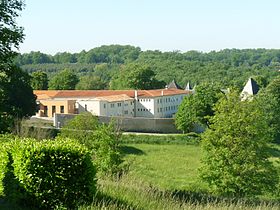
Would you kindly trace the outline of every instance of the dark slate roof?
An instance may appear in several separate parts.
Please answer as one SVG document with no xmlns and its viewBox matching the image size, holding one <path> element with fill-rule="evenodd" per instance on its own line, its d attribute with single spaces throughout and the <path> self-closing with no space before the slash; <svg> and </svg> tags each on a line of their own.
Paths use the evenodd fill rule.
<svg viewBox="0 0 280 210">
<path fill-rule="evenodd" d="M 190 84 L 190 82 L 188 82 L 185 88 L 185 90 L 192 90 L 193 88 Z"/>
<path fill-rule="evenodd" d="M 182 89 L 176 82 L 173 78 L 172 82 L 167 85 L 168 90 L 169 89 L 173 89 L 171 88 L 176 89 Z"/>
<path fill-rule="evenodd" d="M 253 95 L 257 94 L 259 90 L 259 87 L 257 83 L 253 78 L 249 78 L 248 82 L 250 83 L 252 90 Z"/>
</svg>

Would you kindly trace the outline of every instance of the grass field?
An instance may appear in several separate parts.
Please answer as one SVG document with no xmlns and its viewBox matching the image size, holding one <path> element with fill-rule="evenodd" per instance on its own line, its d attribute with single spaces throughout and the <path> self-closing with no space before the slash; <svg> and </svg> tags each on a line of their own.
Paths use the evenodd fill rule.
<svg viewBox="0 0 280 210">
<path fill-rule="evenodd" d="M 241 200 L 235 199 L 228 199 L 212 196 L 207 193 L 207 186 L 198 179 L 198 168 L 201 166 L 199 161 L 202 154 L 200 146 L 196 145 L 176 145 L 170 144 L 166 145 L 148 144 L 124 144 L 122 148 L 125 160 L 130 164 L 129 172 L 119 180 L 115 181 L 108 179 L 99 180 L 99 188 L 104 198 L 89 206 L 83 206 L 79 208 L 82 210 L 87 209 L 268 209 L 280 209 L 279 201 L 275 200 L 270 200 L 268 195 L 261 199 L 250 200 L 246 199 Z M 271 148 L 272 161 L 276 162 L 280 157 L 280 153 L 279 146 L 273 145 Z"/>
<path fill-rule="evenodd" d="M 121 146 L 125 161 L 129 167 L 127 173 L 117 180 L 104 178 L 98 180 L 98 187 L 99 191 L 93 204 L 79 207 L 79 210 L 106 209 L 169 209 L 173 210 L 180 209 L 258 209 L 280 209 L 279 201 L 274 198 L 273 202 L 267 195 L 263 199 L 255 200 L 247 200 L 227 199 L 211 195 L 207 193 L 207 186 L 198 179 L 198 169 L 201 165 L 200 160 L 202 153 L 200 146 L 196 144 L 144 144 L 128 143 Z M 272 145 L 271 150 L 271 160 L 277 163 L 280 159 L 280 147 L 276 145 Z M 10 209 L 11 206 L 0 199 L 0 209 Z M 278 162 L 279 170 L 280 166 Z"/>
<path fill-rule="evenodd" d="M 129 175 L 133 178 L 142 180 L 161 189 L 165 189 L 172 190 L 176 189 L 179 190 L 189 190 L 204 187 L 198 179 L 198 171 L 197 171 L 200 166 L 200 158 L 202 153 L 200 147 L 195 145 L 162 145 L 140 144 L 129 144 L 122 147 L 125 154 L 126 154 L 125 159 L 130 165 Z"/>
</svg>

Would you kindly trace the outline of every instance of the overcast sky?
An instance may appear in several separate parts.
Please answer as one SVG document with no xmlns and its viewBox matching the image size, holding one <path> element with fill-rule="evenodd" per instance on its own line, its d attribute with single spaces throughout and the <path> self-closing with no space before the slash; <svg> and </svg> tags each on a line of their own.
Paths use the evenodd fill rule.
<svg viewBox="0 0 280 210">
<path fill-rule="evenodd" d="M 280 0 L 275 0 L 25 0 L 26 6 L 17 23 L 24 27 L 26 36 L 24 42 L 19 49 L 21 53 L 33 51 L 39 51 L 50 54 L 54 54 L 58 52 L 79 52 L 103 45 L 116 44 L 139 46 L 142 50 L 153 50 L 170 51 L 179 50 L 184 52 L 189 50 L 208 51 L 229 48 L 280 48 Z"/>
</svg>

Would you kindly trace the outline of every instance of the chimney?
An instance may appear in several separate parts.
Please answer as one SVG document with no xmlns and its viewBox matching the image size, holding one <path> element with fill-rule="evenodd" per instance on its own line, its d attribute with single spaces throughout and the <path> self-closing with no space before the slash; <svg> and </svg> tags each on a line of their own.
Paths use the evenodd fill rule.
<svg viewBox="0 0 280 210">
<path fill-rule="evenodd" d="M 163 96 L 164 95 L 164 91 L 162 90 L 161 92 L 161 96 Z"/>
<path fill-rule="evenodd" d="M 136 89 L 134 95 L 135 100 L 139 99 L 138 98 L 138 93 Z"/>
</svg>

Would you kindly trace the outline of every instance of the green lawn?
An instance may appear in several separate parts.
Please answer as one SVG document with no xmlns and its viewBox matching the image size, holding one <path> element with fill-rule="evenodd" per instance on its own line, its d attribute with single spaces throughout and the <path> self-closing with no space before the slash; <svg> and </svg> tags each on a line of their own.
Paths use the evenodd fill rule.
<svg viewBox="0 0 280 210">
<path fill-rule="evenodd" d="M 228 209 L 265 209 L 270 210 L 275 209 L 280 209 L 279 201 L 272 202 L 240 200 L 236 201 L 228 200 L 205 193 L 208 187 L 200 181 L 198 177 L 198 169 L 201 165 L 200 160 L 202 153 L 200 145 L 182 144 L 142 144 L 130 143 L 121 145 L 122 153 L 125 161 L 129 166 L 129 171 L 118 180 L 113 180 L 108 178 L 98 179 L 98 186 L 99 193 L 95 199 L 94 203 L 90 205 L 80 206 L 78 210 L 107 209 L 145 209 L 149 210 L 156 209 L 179 209 L 221 209 L 219 210 Z M 272 159 L 280 170 L 280 164 L 276 162 L 280 160 L 280 146 L 276 145 L 272 145 L 270 151 Z M 10 209 L 10 205 L 0 200 L 0 209 Z"/>
<path fill-rule="evenodd" d="M 129 153 L 125 156 L 125 160 L 129 162 L 130 168 L 129 175 L 136 179 L 140 179 L 149 183 L 161 189 L 176 189 L 181 190 L 196 189 L 197 187 L 201 188 L 203 187 L 201 183 L 198 179 L 198 169 L 200 166 L 200 158 L 202 154 L 200 147 L 195 145 L 162 145 L 140 144 L 130 144 L 123 146 L 124 152 Z"/>
</svg>

